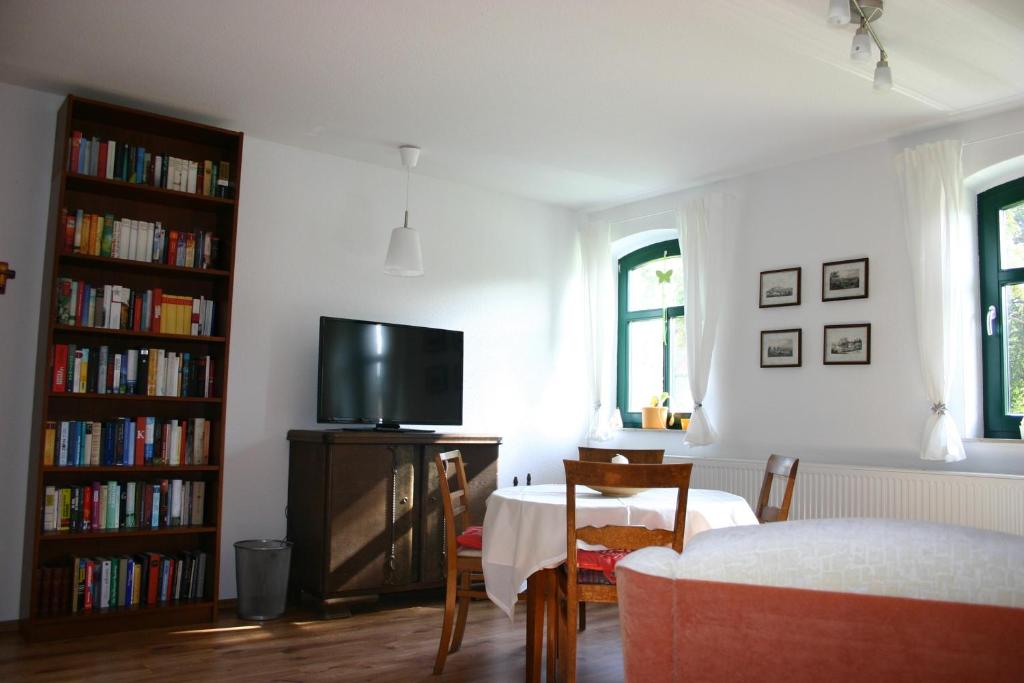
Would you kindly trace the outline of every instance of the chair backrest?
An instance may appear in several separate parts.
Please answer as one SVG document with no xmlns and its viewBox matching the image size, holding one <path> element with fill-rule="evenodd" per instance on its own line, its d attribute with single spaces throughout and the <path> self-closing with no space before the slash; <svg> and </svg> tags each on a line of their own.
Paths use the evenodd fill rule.
<svg viewBox="0 0 1024 683">
<path fill-rule="evenodd" d="M 579 446 L 579 461 L 609 463 L 615 455 L 620 454 L 629 459 L 630 464 L 662 464 L 664 456 L 664 449 L 621 449 L 599 448 Z"/>
<path fill-rule="evenodd" d="M 454 558 L 457 554 L 456 536 L 470 524 L 468 490 L 468 486 L 463 459 L 459 450 L 435 454 L 434 460 L 438 475 L 445 529 L 445 538 L 448 558 Z M 454 474 L 456 489 L 449 483 Z"/>
<path fill-rule="evenodd" d="M 756 516 L 761 523 L 784 521 L 788 519 L 789 512 L 795 485 L 799 459 L 772 454 L 768 460 L 756 510 Z M 769 501 L 775 477 L 781 477 L 786 479 L 786 486 L 780 506 L 770 506 Z"/>
<path fill-rule="evenodd" d="M 612 549 L 632 550 L 650 546 L 671 546 L 677 553 L 682 551 L 688 493 L 692 464 L 614 464 L 565 460 L 567 510 L 567 568 L 570 580 L 576 581 L 577 564 L 576 551 L 578 540 L 590 544 L 599 544 Z M 677 488 L 676 510 L 672 530 L 650 529 L 640 526 L 628 526 L 576 527 L 576 485 L 639 488 Z"/>
</svg>

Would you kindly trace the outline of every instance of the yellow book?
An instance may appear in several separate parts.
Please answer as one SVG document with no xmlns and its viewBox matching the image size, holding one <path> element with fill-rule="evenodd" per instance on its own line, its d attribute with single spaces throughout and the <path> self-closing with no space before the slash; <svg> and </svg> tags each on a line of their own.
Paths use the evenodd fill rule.
<svg viewBox="0 0 1024 683">
<path fill-rule="evenodd" d="M 92 248 L 91 253 L 96 256 L 100 256 L 101 252 L 102 237 L 105 219 L 103 215 L 94 215 L 94 224 Z"/>
<path fill-rule="evenodd" d="M 85 214 L 83 218 L 81 241 L 81 245 L 80 249 L 82 254 L 91 255 L 92 251 L 93 237 L 93 214 Z"/>
<path fill-rule="evenodd" d="M 176 329 L 175 316 L 176 312 L 175 299 L 174 295 L 164 294 L 163 299 L 161 317 L 161 333 L 173 334 Z"/>
<path fill-rule="evenodd" d="M 48 421 L 46 423 L 44 439 L 43 462 L 44 466 L 52 466 L 54 461 L 56 434 L 56 422 Z"/>
</svg>

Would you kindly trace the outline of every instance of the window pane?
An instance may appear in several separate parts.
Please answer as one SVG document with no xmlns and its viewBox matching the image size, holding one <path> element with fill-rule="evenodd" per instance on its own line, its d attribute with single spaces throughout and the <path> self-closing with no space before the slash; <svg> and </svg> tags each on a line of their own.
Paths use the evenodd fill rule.
<svg viewBox="0 0 1024 683">
<path fill-rule="evenodd" d="M 1010 415 L 1024 415 L 1024 283 L 1002 286 L 1002 301 L 1003 317 L 1002 324 L 1004 343 L 1006 404 L 1006 413 Z"/>
<path fill-rule="evenodd" d="M 688 369 L 686 353 L 686 341 L 684 317 L 673 317 L 670 322 L 671 356 L 671 371 L 670 384 L 671 406 L 673 412 L 692 412 L 693 402 L 688 380 Z"/>
<path fill-rule="evenodd" d="M 999 213 L 1000 237 L 1000 268 L 1005 269 L 1024 267 L 1024 202 L 1014 206 L 1002 209 Z"/>
<path fill-rule="evenodd" d="M 663 369 L 664 357 L 663 322 L 660 318 L 630 322 L 628 326 L 629 371 L 628 412 L 640 412 L 641 408 L 650 404 L 650 399 L 664 390 Z"/>
<path fill-rule="evenodd" d="M 681 256 L 674 256 L 650 261 L 630 270 L 628 274 L 628 311 L 659 309 L 664 307 L 679 306 L 684 304 L 683 292 L 684 282 Z M 668 279 L 668 283 L 660 283 L 657 273 L 659 271 Z"/>
</svg>

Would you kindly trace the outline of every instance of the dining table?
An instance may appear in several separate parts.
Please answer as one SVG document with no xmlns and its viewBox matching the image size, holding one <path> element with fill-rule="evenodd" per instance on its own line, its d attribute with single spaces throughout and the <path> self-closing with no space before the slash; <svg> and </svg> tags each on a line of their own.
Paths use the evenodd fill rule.
<svg viewBox="0 0 1024 683">
<path fill-rule="evenodd" d="M 566 517 L 566 487 L 563 483 L 499 488 L 488 497 L 484 521 L 482 560 L 486 592 L 491 601 L 513 619 L 519 595 L 526 592 L 526 681 L 540 681 L 544 639 L 544 623 L 547 619 L 548 679 L 553 680 L 554 659 L 551 655 L 557 626 L 553 623 L 555 612 L 555 569 L 565 562 L 567 555 Z M 627 496 L 607 495 L 584 486 L 578 486 L 576 492 L 576 526 L 643 526 L 650 529 L 672 529 L 678 492 L 674 489 L 651 489 Z M 755 514 L 743 497 L 723 491 L 691 488 L 688 495 L 683 545 L 696 534 L 710 529 L 759 524 Z"/>
</svg>

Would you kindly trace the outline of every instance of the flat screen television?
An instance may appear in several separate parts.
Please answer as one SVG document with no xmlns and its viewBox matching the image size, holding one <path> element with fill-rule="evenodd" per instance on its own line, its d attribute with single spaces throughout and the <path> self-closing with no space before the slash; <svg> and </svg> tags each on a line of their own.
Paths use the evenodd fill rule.
<svg viewBox="0 0 1024 683">
<path fill-rule="evenodd" d="M 396 324 L 326 317 L 320 317 L 317 422 L 375 425 L 379 429 L 400 430 L 401 424 L 462 425 L 463 373 L 463 332 Z"/>
</svg>

